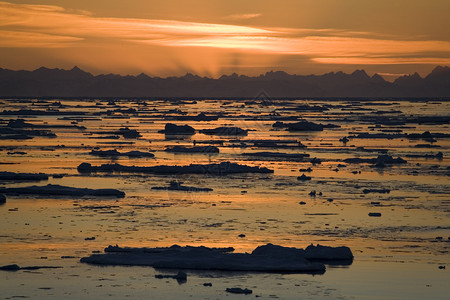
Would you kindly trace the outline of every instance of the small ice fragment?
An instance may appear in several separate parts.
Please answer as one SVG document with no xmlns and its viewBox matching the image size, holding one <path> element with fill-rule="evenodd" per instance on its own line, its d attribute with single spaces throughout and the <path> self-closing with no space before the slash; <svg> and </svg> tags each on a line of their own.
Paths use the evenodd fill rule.
<svg viewBox="0 0 450 300">
<path fill-rule="evenodd" d="M 230 293 L 239 294 L 252 294 L 252 290 L 245 288 L 246 289 L 238 288 L 228 288 L 227 287 L 226 292 Z"/>
<path fill-rule="evenodd" d="M 377 212 L 370 212 L 368 215 L 368 216 L 373 217 L 381 217 L 381 213 Z"/>
<path fill-rule="evenodd" d="M 13 265 L 8 265 L 2 266 L 1 265 L 0 270 L 9 271 L 15 271 L 20 270 L 20 267 L 16 264 L 11 264 Z"/>
</svg>

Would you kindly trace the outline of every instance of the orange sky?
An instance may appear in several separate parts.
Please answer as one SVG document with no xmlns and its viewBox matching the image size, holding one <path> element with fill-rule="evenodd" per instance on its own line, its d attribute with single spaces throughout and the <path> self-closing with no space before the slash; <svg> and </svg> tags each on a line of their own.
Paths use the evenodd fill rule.
<svg viewBox="0 0 450 300">
<path fill-rule="evenodd" d="M 446 0 L 379 0 L 375 1 L 357 0 L 329 0 L 227 1 L 201 0 L 191 1 L 169 0 L 162 1 L 142 0 L 35 0 L 0 2 L 0 67 L 31 70 L 41 66 L 64 68 L 70 68 L 76 65 L 95 74 L 103 73 L 138 74 L 142 72 L 155 76 L 181 75 L 187 72 L 214 77 L 235 72 L 242 74 L 255 75 L 271 70 L 281 70 L 298 74 L 322 73 L 340 70 L 347 72 L 362 68 L 371 73 L 375 72 L 394 75 L 415 72 L 426 74 L 436 65 L 450 65 L 450 22 L 447 14 L 450 10 L 450 1 Z"/>
</svg>

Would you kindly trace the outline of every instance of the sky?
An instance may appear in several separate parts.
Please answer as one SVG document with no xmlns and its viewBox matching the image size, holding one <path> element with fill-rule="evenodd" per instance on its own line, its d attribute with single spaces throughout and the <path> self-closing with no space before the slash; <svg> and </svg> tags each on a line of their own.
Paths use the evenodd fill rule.
<svg viewBox="0 0 450 300">
<path fill-rule="evenodd" d="M 41 67 L 70 69 L 75 65 L 94 74 L 109 73 L 136 75 L 142 73 L 152 76 L 179 76 L 188 72 L 202 76 L 217 77 L 223 74 L 235 73 L 255 76 L 273 70 L 281 70 L 293 74 L 321 74 L 334 71 L 352 72 L 357 69 L 364 69 L 370 74 L 377 73 L 388 79 L 416 72 L 424 76 L 438 65 L 450 65 L 450 0 L 230 0 L 224 1 L 206 0 L 32 0 L 0 2 L 0 68 L 32 70 Z"/>
</svg>

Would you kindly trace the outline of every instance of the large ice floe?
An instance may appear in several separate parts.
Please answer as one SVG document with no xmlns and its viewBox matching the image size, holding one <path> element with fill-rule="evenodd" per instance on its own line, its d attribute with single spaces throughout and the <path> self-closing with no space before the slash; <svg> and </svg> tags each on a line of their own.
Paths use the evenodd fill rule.
<svg viewBox="0 0 450 300">
<path fill-rule="evenodd" d="M 172 166 L 168 165 L 148 166 L 126 166 L 118 164 L 103 164 L 99 166 L 93 166 L 89 163 L 83 162 L 77 168 L 78 172 L 82 173 L 101 172 L 120 172 L 135 173 L 168 174 L 204 174 L 223 175 L 243 173 L 273 173 L 274 171 L 264 167 L 241 165 L 236 163 L 226 162 L 207 164 L 192 164 L 185 166 Z"/>
<path fill-rule="evenodd" d="M 125 197 L 125 192 L 115 189 L 99 189 L 79 188 L 57 185 L 49 184 L 45 186 L 32 186 L 22 187 L 8 188 L 0 187 L 0 193 L 3 193 L 17 195 L 35 195 L 58 196 L 76 196 L 74 197 L 83 196 L 97 196 L 116 197 L 121 198 Z"/>
<path fill-rule="evenodd" d="M 304 249 L 267 244 L 258 247 L 250 253 L 233 253 L 234 248 L 215 248 L 187 246 L 183 247 L 176 245 L 170 247 L 152 248 L 136 248 L 113 246 L 108 246 L 103 254 L 96 254 L 80 259 L 84 263 L 103 265 L 118 265 L 151 266 L 157 268 L 184 269 L 235 271 L 281 272 L 307 273 L 320 274 L 325 272 L 325 263 L 348 265 L 353 261 L 353 255 L 349 247 L 331 247 L 312 244 Z"/>
</svg>

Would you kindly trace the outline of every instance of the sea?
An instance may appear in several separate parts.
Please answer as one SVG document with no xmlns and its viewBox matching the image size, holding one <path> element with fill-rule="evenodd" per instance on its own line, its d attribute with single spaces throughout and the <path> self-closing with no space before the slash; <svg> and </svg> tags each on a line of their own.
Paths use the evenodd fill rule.
<svg viewBox="0 0 450 300">
<path fill-rule="evenodd" d="M 260 299 L 450 299 L 450 101 L 446 99 L 365 99 L 361 98 L 265 99 L 174 99 L 92 98 L 84 99 L 8 98 L 0 99 L 0 172 L 46 174 L 49 178 L 41 180 L 0 179 L 0 189 L 6 197 L 6 202 L 0 205 L 0 267 L 15 264 L 23 268 L 15 271 L 0 270 L 0 298 L 61 299 Z M 249 253 L 257 247 L 268 243 L 289 247 L 304 248 L 309 245 L 348 246 L 355 257 L 350 264 L 328 263 L 324 274 L 197 270 L 186 270 L 187 282 L 154 276 L 175 274 L 180 270 L 156 269 L 150 266 L 101 266 L 82 263 L 80 259 L 103 251 L 109 244 L 124 247 L 155 247 L 182 246 L 233 247 L 235 252 Z M 124 192 L 126 196 L 24 194 L 7 189 L 51 184 L 76 188 L 115 189 Z M 142 167 L 203 165 L 206 171 L 193 174 L 183 172 L 155 173 L 141 169 L 77 171 L 82 162 L 92 166 L 113 165 Z M 254 172 L 217 174 L 211 167 L 226 162 L 271 170 L 263 173 Z M 168 123 L 193 128 L 195 133 L 164 131 Z M 251 295 L 232 294 L 225 290 L 234 287 L 252 289 Z M 163 189 L 171 185 L 188 187 L 183 190 Z M 228 130 L 223 128 L 236 127 L 243 130 Z"/>
</svg>

